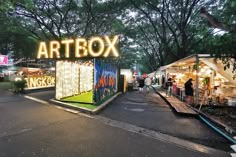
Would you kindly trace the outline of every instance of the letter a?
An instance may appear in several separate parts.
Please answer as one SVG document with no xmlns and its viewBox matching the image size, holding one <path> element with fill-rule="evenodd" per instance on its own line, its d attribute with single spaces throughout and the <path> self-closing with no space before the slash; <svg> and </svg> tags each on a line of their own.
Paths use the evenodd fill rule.
<svg viewBox="0 0 236 157">
<path fill-rule="evenodd" d="M 46 44 L 45 42 L 40 42 L 37 54 L 37 58 L 39 59 L 43 56 L 46 58 L 48 58 L 48 54 Z"/>
</svg>

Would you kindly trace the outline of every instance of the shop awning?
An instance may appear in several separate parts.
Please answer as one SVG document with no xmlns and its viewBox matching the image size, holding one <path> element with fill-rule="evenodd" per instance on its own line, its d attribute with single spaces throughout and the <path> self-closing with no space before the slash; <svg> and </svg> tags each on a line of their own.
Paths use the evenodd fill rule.
<svg viewBox="0 0 236 157">
<path fill-rule="evenodd" d="M 228 80 L 230 84 L 236 85 L 236 79 L 234 80 L 233 78 L 235 74 L 231 72 L 234 70 L 233 69 L 231 65 L 231 67 L 226 69 L 227 70 L 224 70 L 224 66 L 222 62 L 223 61 L 217 60 L 217 61 L 213 58 L 200 58 L 200 62 L 201 61 L 208 66 L 220 74 Z"/>
<path fill-rule="evenodd" d="M 153 72 L 148 74 L 149 77 L 154 77 L 156 73 L 155 71 Z"/>
<path fill-rule="evenodd" d="M 190 64 L 195 64 L 196 62 L 196 57 L 198 57 L 200 62 L 202 62 L 211 68 L 224 77 L 229 81 L 229 84 L 234 85 L 236 85 L 236 79 L 232 79 L 234 78 L 236 74 L 231 72 L 233 71 L 232 67 L 228 68 L 225 70 L 224 71 L 224 66 L 221 60 L 217 60 L 216 62 L 215 58 L 211 57 L 210 54 L 195 54 L 190 56 L 189 56 L 185 58 L 179 60 L 170 64 L 161 67 L 157 70 L 161 71 L 165 70 L 171 67 L 178 67 Z"/>
<path fill-rule="evenodd" d="M 210 57 L 210 55 L 208 54 L 194 54 L 179 60 L 167 65 L 166 65 L 159 68 L 160 71 L 170 68 L 168 67 L 183 66 L 189 64 L 195 63 L 196 61 L 196 57 L 198 56 L 199 58 L 206 57 Z"/>
</svg>

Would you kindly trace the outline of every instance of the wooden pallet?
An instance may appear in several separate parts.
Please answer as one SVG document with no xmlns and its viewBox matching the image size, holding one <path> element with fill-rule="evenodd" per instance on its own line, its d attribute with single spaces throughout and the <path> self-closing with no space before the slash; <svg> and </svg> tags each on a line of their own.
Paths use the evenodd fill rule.
<svg viewBox="0 0 236 157">
<path fill-rule="evenodd" d="M 176 111 L 176 112 L 186 114 L 197 115 L 198 113 L 196 112 L 185 104 L 185 103 L 181 101 L 175 97 L 174 96 L 170 97 L 166 97 L 166 96 L 165 92 L 159 92 L 164 98 L 165 96 L 165 98 Z"/>
</svg>

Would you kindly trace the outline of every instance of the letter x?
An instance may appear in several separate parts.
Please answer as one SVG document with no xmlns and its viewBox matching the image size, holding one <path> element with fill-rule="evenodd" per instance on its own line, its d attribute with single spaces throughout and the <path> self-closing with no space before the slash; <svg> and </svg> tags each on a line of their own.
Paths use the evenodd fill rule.
<svg viewBox="0 0 236 157">
<path fill-rule="evenodd" d="M 117 57 L 119 56 L 118 52 L 115 46 L 115 44 L 116 44 L 118 40 L 118 36 L 114 36 L 113 40 L 111 41 L 109 37 L 107 36 L 105 36 L 105 39 L 109 46 L 107 48 L 103 56 L 106 57 L 108 56 L 110 52 L 113 52 L 113 55 Z"/>
</svg>

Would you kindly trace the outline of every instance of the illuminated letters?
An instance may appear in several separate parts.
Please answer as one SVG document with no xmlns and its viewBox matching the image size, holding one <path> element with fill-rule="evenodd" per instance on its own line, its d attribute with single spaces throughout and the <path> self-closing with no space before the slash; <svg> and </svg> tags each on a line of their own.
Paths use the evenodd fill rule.
<svg viewBox="0 0 236 157">
<path fill-rule="evenodd" d="M 49 42 L 49 48 L 48 50 L 46 42 L 40 42 L 37 54 L 37 59 L 44 58 L 53 58 L 55 57 L 59 59 L 61 58 L 60 52 L 61 46 L 61 44 L 63 44 L 65 48 L 64 53 L 65 58 L 70 58 L 71 46 L 75 47 L 74 48 L 74 56 L 75 58 L 88 57 L 99 57 L 104 56 L 102 57 L 107 57 L 110 55 L 112 55 L 116 57 L 119 56 L 118 49 L 117 51 L 118 36 L 114 36 L 112 40 L 107 36 L 104 37 L 105 41 L 100 37 L 94 37 L 87 41 L 85 38 L 67 39 L 63 40 L 60 42 L 57 41 L 53 41 Z"/>
<path fill-rule="evenodd" d="M 41 58 L 43 56 L 46 58 L 48 58 L 48 54 L 46 44 L 45 42 L 40 42 L 38 51 L 37 56 L 37 58 Z"/>
<path fill-rule="evenodd" d="M 71 39 L 69 40 L 64 40 L 60 43 L 65 44 L 65 58 L 69 58 L 70 54 L 69 56 L 70 50 L 70 44 L 74 42 L 75 41 Z"/>
<path fill-rule="evenodd" d="M 107 35 L 106 37 L 105 35 L 105 39 L 109 46 L 106 50 L 104 54 L 104 57 L 107 57 L 109 55 L 110 51 L 112 51 L 114 56 L 118 57 L 119 56 L 118 52 L 115 47 L 115 45 L 118 39 L 118 36 L 116 36 L 114 37 L 112 43 Z"/>
<path fill-rule="evenodd" d="M 53 54 L 55 53 L 57 58 L 60 58 L 60 51 L 59 53 L 60 43 L 57 41 L 51 41 L 50 44 L 50 49 L 49 58 L 53 58 Z"/>
<path fill-rule="evenodd" d="M 88 55 L 87 50 L 87 41 L 85 39 L 81 38 L 77 38 L 75 41 L 75 57 L 77 58 L 81 57 L 80 52 L 82 53 L 82 56 L 87 56 Z"/>
<path fill-rule="evenodd" d="M 50 87 L 55 86 L 55 77 L 49 76 L 37 76 L 39 77 L 32 76 L 34 77 L 29 77 L 24 79 L 27 81 L 27 88 L 30 89 L 41 88 L 46 87 Z"/>
<path fill-rule="evenodd" d="M 89 44 L 88 49 L 91 56 L 96 57 L 101 56 L 104 50 L 104 43 L 102 39 L 98 37 L 96 37 L 92 38 L 89 42 Z M 98 46 L 99 50 L 96 51 L 98 52 L 94 52 L 93 47 L 95 42 L 96 42 L 100 45 Z"/>
</svg>

